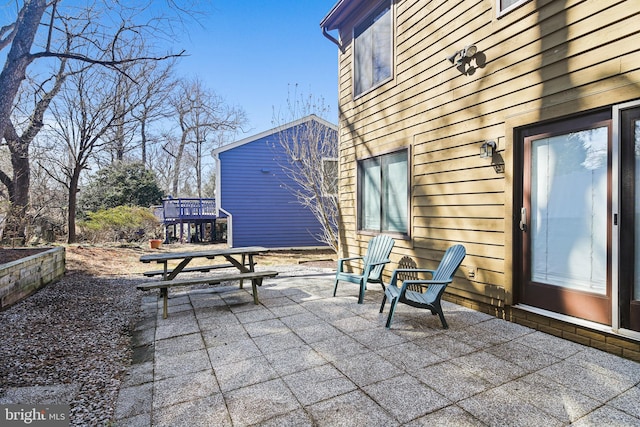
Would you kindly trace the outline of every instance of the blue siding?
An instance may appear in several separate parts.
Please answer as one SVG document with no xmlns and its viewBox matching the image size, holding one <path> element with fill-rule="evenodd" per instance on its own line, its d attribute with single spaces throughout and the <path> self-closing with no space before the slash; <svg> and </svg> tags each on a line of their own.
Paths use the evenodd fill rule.
<svg viewBox="0 0 640 427">
<path fill-rule="evenodd" d="M 276 156 L 284 156 L 275 152 L 281 150 L 278 132 L 219 153 L 221 207 L 233 216 L 233 247 L 257 245 L 267 247 L 299 247 L 324 245 L 313 237 L 319 233 L 321 228 L 318 222 L 309 210 L 300 205 L 283 183 L 291 186 L 296 185 L 284 174 Z"/>
</svg>

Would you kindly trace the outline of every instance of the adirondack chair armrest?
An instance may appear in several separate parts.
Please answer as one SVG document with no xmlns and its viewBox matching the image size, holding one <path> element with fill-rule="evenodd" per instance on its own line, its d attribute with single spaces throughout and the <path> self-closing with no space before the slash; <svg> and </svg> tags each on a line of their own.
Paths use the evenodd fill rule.
<svg viewBox="0 0 640 427">
<path fill-rule="evenodd" d="M 337 271 L 339 272 L 343 271 L 343 264 L 347 261 L 362 259 L 365 258 L 362 256 L 357 256 L 353 257 L 349 257 L 343 258 L 338 259 L 337 264 L 338 262 Z"/>
<path fill-rule="evenodd" d="M 372 262 L 368 265 L 372 266 L 375 266 L 389 263 L 392 261 L 389 259 L 385 259 L 377 262 Z"/>
<path fill-rule="evenodd" d="M 368 277 L 370 273 L 376 266 L 380 265 L 384 265 L 390 262 L 390 259 L 386 259 L 376 262 L 371 262 L 366 264 L 363 274 L 366 277 Z"/>
<path fill-rule="evenodd" d="M 433 276 L 435 272 L 435 270 L 429 269 L 407 268 L 398 268 L 393 271 L 392 276 L 390 283 L 391 285 L 396 286 L 397 286 L 397 277 L 399 273 L 408 273 L 412 272 L 425 273 L 429 273 Z"/>
<path fill-rule="evenodd" d="M 432 277 L 435 273 L 435 270 L 431 269 L 430 269 L 411 268 L 407 269 L 397 269 L 398 272 L 404 272 L 408 273 L 412 272 L 419 273 L 428 273 L 432 275 Z M 423 279 L 419 279 L 417 280 L 421 280 Z"/>
<path fill-rule="evenodd" d="M 417 279 L 413 279 L 411 280 L 405 280 L 403 283 L 418 285 L 422 285 L 425 286 L 441 284 L 445 285 L 451 282 L 448 280 L 443 280 Z"/>
<path fill-rule="evenodd" d="M 365 257 L 363 256 L 353 256 L 355 257 L 350 257 L 342 258 L 338 259 L 341 261 L 345 261 L 358 259 L 362 259 Z"/>
<path fill-rule="evenodd" d="M 412 288 L 415 289 L 416 285 L 425 288 L 423 294 L 430 291 L 437 295 L 443 292 L 446 287 L 451 281 L 445 280 L 407 280 L 404 281 L 401 289 L 399 295 L 400 298 L 406 298 L 406 293 L 409 286 L 413 285 Z M 438 289 L 434 291 L 434 287 Z"/>
</svg>

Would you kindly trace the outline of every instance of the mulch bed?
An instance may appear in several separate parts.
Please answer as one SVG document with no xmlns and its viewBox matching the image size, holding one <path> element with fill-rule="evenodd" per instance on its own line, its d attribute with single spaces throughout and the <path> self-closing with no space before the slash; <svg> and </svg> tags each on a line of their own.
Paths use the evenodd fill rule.
<svg viewBox="0 0 640 427">
<path fill-rule="evenodd" d="M 23 258 L 37 254 L 48 250 L 48 248 L 44 249 L 22 249 L 4 248 L 0 248 L 0 264 L 8 263 Z"/>
</svg>

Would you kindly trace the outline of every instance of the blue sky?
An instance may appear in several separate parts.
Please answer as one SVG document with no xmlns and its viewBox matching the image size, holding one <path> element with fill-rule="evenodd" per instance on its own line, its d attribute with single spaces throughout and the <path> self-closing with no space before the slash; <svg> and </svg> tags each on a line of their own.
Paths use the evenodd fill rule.
<svg viewBox="0 0 640 427">
<path fill-rule="evenodd" d="M 285 110 L 289 87 L 297 84 L 299 93 L 323 99 L 330 109 L 328 120 L 337 124 L 337 67 L 338 47 L 323 36 L 319 23 L 335 4 L 335 0 L 238 0 L 214 2 L 207 16 L 199 19 L 202 26 L 190 25 L 189 33 L 176 43 L 176 48 L 184 48 L 190 56 L 180 60 L 179 69 L 181 75 L 200 78 L 208 88 L 224 98 L 228 104 L 240 106 L 246 111 L 249 123 L 246 127 L 247 134 L 240 135 L 239 139 L 273 128 L 274 110 Z"/>
</svg>

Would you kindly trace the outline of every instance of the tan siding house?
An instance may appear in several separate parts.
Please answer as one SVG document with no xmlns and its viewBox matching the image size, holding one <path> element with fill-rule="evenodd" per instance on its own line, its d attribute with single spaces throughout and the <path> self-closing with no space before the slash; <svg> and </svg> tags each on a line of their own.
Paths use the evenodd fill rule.
<svg viewBox="0 0 640 427">
<path fill-rule="evenodd" d="M 340 170 L 341 256 L 363 254 L 372 235 L 384 233 L 396 238 L 389 274 L 403 255 L 413 257 L 420 267 L 433 268 L 449 245 L 462 243 L 468 253 L 453 283 L 447 289 L 446 299 L 589 345 L 640 360 L 640 178 L 640 109 L 640 0 L 606 1 L 582 0 L 340 0 L 320 23 L 325 35 L 338 45 Z M 481 147 L 496 144 L 489 157 L 480 157 Z"/>
</svg>

